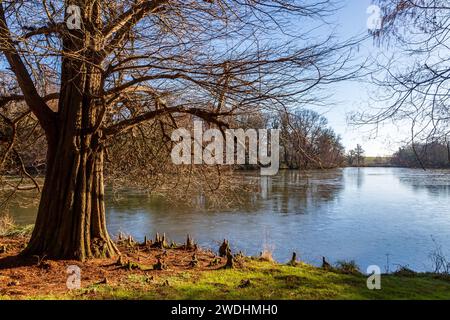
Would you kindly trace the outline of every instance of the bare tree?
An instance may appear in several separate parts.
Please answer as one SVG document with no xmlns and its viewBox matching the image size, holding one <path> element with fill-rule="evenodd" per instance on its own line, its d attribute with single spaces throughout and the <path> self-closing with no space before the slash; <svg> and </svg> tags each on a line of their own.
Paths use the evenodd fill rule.
<svg viewBox="0 0 450 320">
<path fill-rule="evenodd" d="M 355 156 L 356 164 L 358 167 L 364 164 L 364 156 L 365 152 L 362 147 L 362 146 L 358 144 L 354 151 Z"/>
<path fill-rule="evenodd" d="M 356 148 L 349 151 L 347 155 L 347 161 L 348 165 L 352 166 L 356 166 L 358 167 L 363 165 L 365 161 L 365 157 L 364 156 L 365 152 L 362 147 L 361 145 L 357 144 L 357 146 Z"/>
<path fill-rule="evenodd" d="M 119 252 L 106 230 L 104 196 L 104 163 L 110 149 L 118 143 L 129 143 L 135 133 L 147 124 L 176 128 L 185 114 L 202 119 L 223 129 L 233 117 L 263 109 L 268 111 L 288 107 L 293 103 L 311 96 L 313 88 L 352 76 L 346 65 L 350 57 L 348 48 L 352 43 L 333 43 L 330 37 L 312 39 L 313 30 L 334 8 L 330 1 L 313 2 L 278 0 L 216 0 L 212 1 L 198 0 L 179 1 L 155 0 L 81 0 L 52 1 L 0 0 L 0 49 L 3 54 L 1 64 L 8 79 L 7 90 L 0 99 L 0 107 L 4 121 L 2 140 L 7 147 L 2 149 L 6 157 L 11 156 L 16 135 L 23 119 L 34 119 L 44 134 L 47 146 L 45 181 L 34 231 L 24 254 L 45 255 L 50 258 L 72 258 L 82 260 L 89 258 L 114 256 Z M 74 5 L 81 13 L 80 28 L 68 28 L 66 21 L 73 18 L 74 10 L 66 10 Z M 25 112 L 10 118 L 13 106 Z M 292 29 L 293 21 L 302 28 L 301 32 Z M 167 133 L 162 129 L 163 135 L 154 139 L 164 139 Z"/>
<path fill-rule="evenodd" d="M 368 112 L 353 119 L 357 122 L 375 124 L 392 120 L 401 125 L 409 125 L 411 129 L 411 135 L 409 143 L 413 145 L 417 142 L 449 142 L 450 114 L 449 103 L 450 55 L 449 51 L 450 39 L 450 6 L 447 0 L 378 0 L 374 2 L 381 7 L 382 15 L 382 28 L 373 32 L 373 36 L 380 45 L 395 52 L 392 56 L 384 55 L 380 58 L 379 65 L 381 72 L 373 79 L 380 89 L 380 93 L 377 97 L 378 102 L 383 105 L 375 112 Z"/>
<path fill-rule="evenodd" d="M 305 109 L 301 109 L 291 112 L 281 112 L 278 118 L 279 126 L 281 130 L 281 142 L 284 159 L 284 163 L 291 169 L 330 168 L 340 166 L 343 162 L 344 149 L 340 141 L 340 137 L 336 135 L 332 129 L 328 127 L 328 120 L 323 116 L 311 110 Z"/>
<path fill-rule="evenodd" d="M 352 166 L 354 165 L 355 157 L 355 152 L 354 150 L 350 150 L 347 155 L 347 161 L 348 165 Z"/>
</svg>

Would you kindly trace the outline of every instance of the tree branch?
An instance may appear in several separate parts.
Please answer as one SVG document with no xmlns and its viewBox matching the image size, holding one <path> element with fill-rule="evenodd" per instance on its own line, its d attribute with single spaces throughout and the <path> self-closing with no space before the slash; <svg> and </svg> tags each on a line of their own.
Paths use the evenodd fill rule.
<svg viewBox="0 0 450 320">
<path fill-rule="evenodd" d="M 38 93 L 29 73 L 16 49 L 7 25 L 3 4 L 0 2 L 0 38 L 4 41 L 1 49 L 5 56 L 10 66 L 16 77 L 24 97 L 24 99 L 31 110 L 37 117 L 41 125 L 46 132 L 53 130 L 55 125 L 54 118 L 55 114 L 48 106 L 43 99 Z"/>
<path fill-rule="evenodd" d="M 15 102 L 21 101 L 25 101 L 25 96 L 23 95 L 12 95 L 8 96 L 0 97 L 0 108 L 4 107 L 4 106 L 10 102 L 17 101 Z M 44 102 L 47 102 L 53 100 L 59 99 L 59 93 L 52 93 L 42 98 Z"/>
<path fill-rule="evenodd" d="M 208 122 L 216 124 L 221 128 L 228 127 L 227 123 L 224 122 L 217 119 L 220 116 L 224 116 L 229 115 L 229 112 L 224 112 L 220 113 L 207 111 L 207 110 L 198 108 L 178 107 L 171 107 L 169 108 L 164 108 L 156 110 L 150 111 L 134 118 L 130 119 L 124 120 L 107 128 L 103 129 L 103 133 L 105 136 L 109 136 L 117 134 L 128 130 L 146 121 L 148 121 L 162 115 L 177 113 L 182 113 L 194 115 Z"/>
<path fill-rule="evenodd" d="M 104 56 L 110 53 L 116 46 L 122 42 L 126 35 L 132 28 L 138 22 L 148 14 L 157 11 L 163 4 L 168 3 L 168 0 L 155 0 L 151 1 L 145 0 L 141 0 L 121 15 L 114 21 L 111 24 L 104 28 L 103 32 L 104 40 L 111 39 L 109 43 L 105 46 L 104 52 Z"/>
<path fill-rule="evenodd" d="M 119 93 L 140 83 L 152 80 L 159 80 L 164 79 L 173 80 L 180 79 L 187 80 L 200 85 L 202 81 L 198 81 L 192 78 L 187 75 L 181 73 L 177 73 L 173 74 L 163 74 L 144 76 L 139 78 L 135 78 L 132 80 L 126 83 L 122 84 L 107 91 L 106 96 Z"/>
<path fill-rule="evenodd" d="M 28 31 L 23 37 L 23 38 L 28 39 L 34 36 L 39 35 L 49 35 L 54 33 L 58 33 L 64 30 L 64 24 L 60 23 L 58 24 L 54 24 L 42 27 L 37 28 L 27 27 L 27 31 Z"/>
</svg>

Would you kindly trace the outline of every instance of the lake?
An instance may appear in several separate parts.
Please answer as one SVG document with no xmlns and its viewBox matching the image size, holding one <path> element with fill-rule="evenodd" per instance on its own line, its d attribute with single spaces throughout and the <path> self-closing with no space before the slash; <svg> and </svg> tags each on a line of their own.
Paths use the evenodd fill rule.
<svg viewBox="0 0 450 320">
<path fill-rule="evenodd" d="M 274 177 L 259 177 L 246 173 L 246 179 L 251 179 L 258 184 L 258 190 L 239 210 L 217 209 L 210 211 L 173 206 L 137 193 L 121 194 L 121 200 L 112 201 L 110 194 L 107 204 L 107 220 L 110 233 L 116 235 L 122 231 L 142 241 L 145 235 L 153 237 L 156 232 L 165 232 L 169 238 L 183 243 L 188 233 L 202 246 L 216 249 L 224 238 L 229 239 L 234 251 L 241 250 L 248 255 L 257 255 L 265 248 L 271 250 L 275 259 L 281 262 L 288 261 L 294 250 L 303 261 L 319 265 L 323 256 L 333 263 L 339 260 L 355 260 L 365 272 L 368 265 L 379 265 L 383 271 L 394 271 L 400 264 L 421 271 L 429 270 L 433 267 L 429 255 L 437 244 L 442 246 L 444 253 L 450 258 L 450 170 L 423 170 L 395 168 L 347 168 L 335 170 L 301 172 L 297 171 L 283 171 Z M 16 221 L 21 224 L 34 223 L 35 209 L 17 208 L 11 212 Z"/>
</svg>

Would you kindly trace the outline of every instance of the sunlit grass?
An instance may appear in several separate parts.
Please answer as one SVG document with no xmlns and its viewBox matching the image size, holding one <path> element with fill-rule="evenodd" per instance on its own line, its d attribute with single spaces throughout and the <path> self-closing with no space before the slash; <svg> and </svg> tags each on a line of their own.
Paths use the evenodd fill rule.
<svg viewBox="0 0 450 320">
<path fill-rule="evenodd" d="M 243 268 L 235 269 L 224 269 L 200 272 L 187 272 L 150 279 L 144 275 L 130 275 L 128 283 L 113 285 L 97 285 L 81 290 L 70 295 L 71 299 L 157 299 L 194 300 L 213 299 L 234 300 L 259 299 L 264 300 L 273 299 L 277 300 L 346 299 L 450 299 L 450 281 L 443 279 L 438 279 L 435 275 L 427 274 L 419 274 L 413 277 L 407 277 L 392 275 L 386 275 L 382 277 L 382 289 L 373 291 L 367 289 L 365 275 L 345 274 L 339 271 L 327 271 L 302 263 L 294 267 L 268 262 L 247 259 Z"/>
<path fill-rule="evenodd" d="M 5 213 L 0 215 L 0 236 L 10 237 L 19 236 L 26 236 L 31 234 L 33 230 L 34 226 L 35 225 L 18 226 L 20 225 L 15 224 L 14 220 L 9 214 Z"/>
</svg>

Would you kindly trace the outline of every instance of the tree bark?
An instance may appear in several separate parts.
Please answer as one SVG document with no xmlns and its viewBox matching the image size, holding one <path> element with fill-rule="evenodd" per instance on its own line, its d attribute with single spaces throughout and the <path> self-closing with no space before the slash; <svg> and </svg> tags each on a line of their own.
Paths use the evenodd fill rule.
<svg viewBox="0 0 450 320">
<path fill-rule="evenodd" d="M 101 131 L 96 128 L 96 124 L 102 116 L 101 107 L 95 97 L 95 93 L 99 85 L 100 78 L 98 74 L 82 63 L 66 62 L 63 67 L 66 71 L 63 79 L 67 77 L 73 80 L 67 81 L 60 97 L 58 127 L 59 135 L 48 137 L 47 171 L 34 231 L 24 254 L 44 256 L 55 259 L 75 259 L 83 261 L 90 258 L 111 257 L 119 253 L 117 248 L 108 235 L 105 218 L 104 189 L 104 180 L 103 171 L 104 161 Z"/>
<path fill-rule="evenodd" d="M 53 149 L 49 147 L 49 161 L 54 164 L 48 168 L 34 232 L 24 254 L 44 256 L 59 259 L 74 259 L 83 261 L 90 258 L 112 257 L 118 254 L 118 249 L 109 237 L 106 227 L 104 197 L 103 168 L 103 151 L 99 149 L 78 150 L 70 147 Z"/>
</svg>

